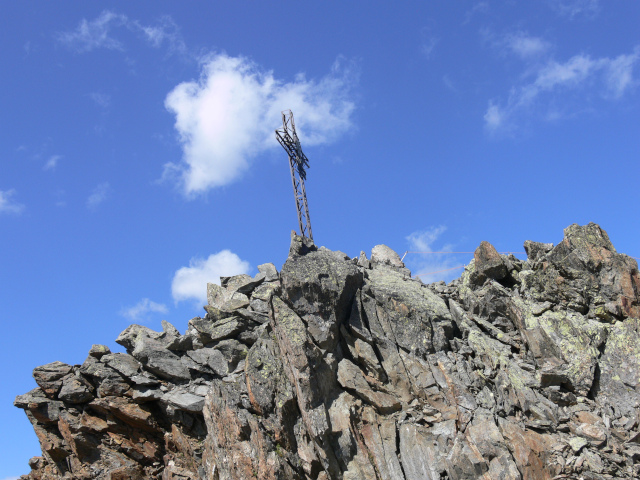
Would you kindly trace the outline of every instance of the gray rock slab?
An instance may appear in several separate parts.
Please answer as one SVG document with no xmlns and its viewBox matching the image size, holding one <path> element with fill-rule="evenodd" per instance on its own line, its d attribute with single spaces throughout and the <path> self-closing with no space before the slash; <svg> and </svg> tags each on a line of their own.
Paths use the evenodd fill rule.
<svg viewBox="0 0 640 480">
<path fill-rule="evenodd" d="M 143 364 L 146 369 L 161 378 L 177 381 L 191 380 L 191 376 L 187 367 L 180 361 L 180 357 L 163 347 L 161 343 L 145 336 L 136 343 L 136 347 L 132 353 L 135 358 Z"/>
<path fill-rule="evenodd" d="M 117 352 L 106 355 L 102 357 L 101 362 L 106 365 L 115 370 L 125 377 L 130 378 L 140 373 L 141 368 L 141 364 L 131 355 L 124 353 Z"/>
<path fill-rule="evenodd" d="M 264 280 L 266 282 L 276 281 L 279 280 L 279 275 L 277 269 L 273 263 L 267 263 L 257 266 L 259 272 L 265 275 Z"/>
<path fill-rule="evenodd" d="M 58 395 L 59 399 L 67 403 L 76 404 L 89 402 L 94 397 L 86 385 L 73 375 L 66 376 L 63 381 L 62 387 Z"/>
<path fill-rule="evenodd" d="M 202 412 L 204 405 L 205 397 L 182 391 L 175 390 L 164 395 L 163 401 L 168 403 L 179 409 L 191 412 L 198 413 Z"/>
</svg>

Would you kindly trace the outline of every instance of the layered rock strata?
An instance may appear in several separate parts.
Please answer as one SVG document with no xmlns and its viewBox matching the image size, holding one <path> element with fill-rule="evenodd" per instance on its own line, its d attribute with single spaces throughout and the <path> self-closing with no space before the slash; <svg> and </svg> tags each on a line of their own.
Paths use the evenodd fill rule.
<svg viewBox="0 0 640 480">
<path fill-rule="evenodd" d="M 221 279 L 221 285 L 209 284 L 206 316 L 191 319 L 184 335 L 164 321 L 162 333 L 137 325 L 130 326 L 116 340 L 128 353 L 111 353 L 107 347 L 95 344 L 81 366 L 54 362 L 33 370 L 38 388 L 16 398 L 15 405 L 25 410 L 40 442 L 43 454 L 30 460 L 31 472 L 22 479 L 342 479 L 347 480 L 629 478 L 640 477 L 640 279 L 636 260 L 616 252 L 606 233 L 595 224 L 569 226 L 559 245 L 526 242 L 527 261 L 499 254 L 484 241 L 458 281 L 426 285 L 412 278 L 396 253 L 381 245 L 374 248 L 371 260 L 362 254 L 356 259 L 312 245 L 308 240 L 293 235 L 289 257 L 279 274 L 272 264 L 261 265 L 257 276 L 242 275 Z"/>
</svg>

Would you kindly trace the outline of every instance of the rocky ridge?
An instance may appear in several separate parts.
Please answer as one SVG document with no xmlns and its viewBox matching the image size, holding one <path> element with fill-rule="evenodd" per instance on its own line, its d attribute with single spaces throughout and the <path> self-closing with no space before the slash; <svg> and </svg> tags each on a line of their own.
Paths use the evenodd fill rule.
<svg viewBox="0 0 640 480">
<path fill-rule="evenodd" d="M 28 461 L 32 471 L 21 479 L 322 479 L 369 480 L 465 479 L 638 478 L 640 474 L 640 279 L 636 260 L 616 252 L 606 233 L 595 224 L 568 226 L 559 245 L 526 241 L 527 261 L 498 254 L 491 244 L 483 241 L 461 277 L 447 285 L 442 282 L 426 285 L 412 278 L 397 254 L 385 246 L 375 247 L 369 260 L 364 253 L 354 260 L 293 235 L 289 256 L 280 273 L 272 264 L 261 265 L 257 276 L 240 275 L 221 279 L 221 285 L 209 284 L 206 316 L 191 319 L 184 335 L 165 321 L 162 332 L 132 324 L 116 340 L 128 353 L 111 353 L 106 346 L 94 345 L 81 366 L 53 362 L 33 370 L 38 388 L 16 398 L 15 405 L 25 410 L 44 452 Z"/>
</svg>

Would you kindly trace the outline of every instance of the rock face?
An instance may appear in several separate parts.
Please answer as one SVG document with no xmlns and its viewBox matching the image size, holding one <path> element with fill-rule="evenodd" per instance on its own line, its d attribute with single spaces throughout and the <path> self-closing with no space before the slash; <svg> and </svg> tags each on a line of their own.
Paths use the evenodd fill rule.
<svg viewBox="0 0 640 480">
<path fill-rule="evenodd" d="M 15 406 L 24 409 L 41 443 L 43 454 L 30 460 L 31 472 L 22 479 L 342 479 L 347 480 L 633 478 L 640 477 L 640 279 L 636 260 L 616 252 L 606 233 L 598 225 L 570 226 L 558 246 L 526 241 L 527 262 L 498 254 L 491 244 L 483 241 L 461 278 L 446 285 L 442 282 L 426 285 L 412 278 L 396 253 L 384 246 L 375 247 L 370 261 L 362 254 L 354 260 L 293 236 L 288 259 L 279 275 L 273 264 L 261 265 L 259 275 L 223 278 L 220 286 L 209 284 L 206 316 L 192 319 L 184 336 L 164 321 L 162 333 L 134 324 L 117 337 L 128 353 L 111 353 L 107 347 L 94 344 L 82 366 L 54 362 L 33 370 L 38 388 L 16 398 Z"/>
</svg>

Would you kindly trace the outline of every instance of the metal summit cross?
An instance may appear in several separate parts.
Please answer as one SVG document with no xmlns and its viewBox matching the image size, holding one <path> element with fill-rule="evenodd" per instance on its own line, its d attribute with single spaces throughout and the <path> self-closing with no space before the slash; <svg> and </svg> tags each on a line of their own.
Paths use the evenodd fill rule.
<svg viewBox="0 0 640 480">
<path fill-rule="evenodd" d="M 293 113 L 289 110 L 285 110 L 282 113 L 283 128 L 275 130 L 276 138 L 288 154 L 296 206 L 301 236 L 307 237 L 313 241 L 312 232 L 306 195 L 305 186 L 306 173 L 305 168 L 309 168 L 309 162 L 306 156 L 302 151 L 295 127 Z"/>
</svg>

